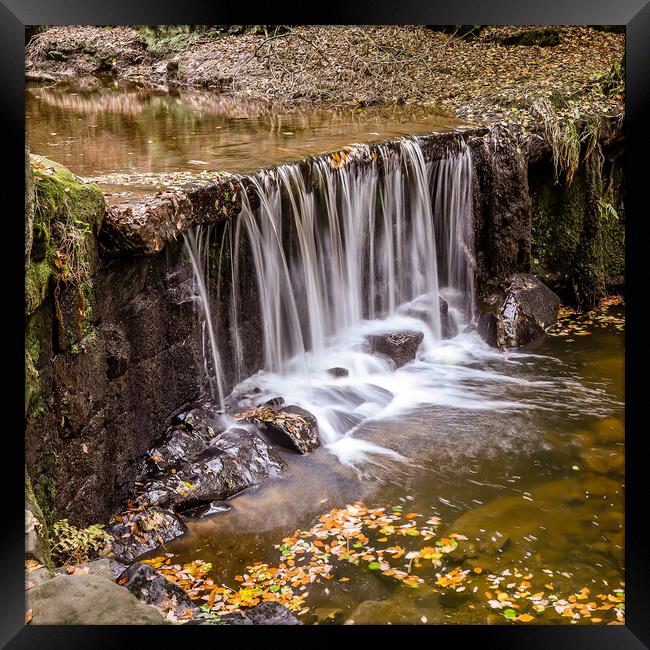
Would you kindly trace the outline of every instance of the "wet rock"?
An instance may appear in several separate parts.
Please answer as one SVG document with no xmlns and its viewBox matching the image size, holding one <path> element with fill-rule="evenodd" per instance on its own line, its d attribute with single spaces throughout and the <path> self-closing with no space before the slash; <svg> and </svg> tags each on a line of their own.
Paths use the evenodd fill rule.
<svg viewBox="0 0 650 650">
<path fill-rule="evenodd" d="M 547 330 L 556 323 L 558 310 L 560 302 L 559 297 L 534 276 L 527 274 L 516 274 L 509 279 L 509 285 L 504 302 L 497 315 L 497 345 L 502 348 L 519 347 L 535 341 L 544 335 Z"/>
<path fill-rule="evenodd" d="M 186 517 L 193 517 L 204 518 L 212 515 L 230 511 L 233 508 L 230 504 L 224 501 L 213 501 L 207 504 L 202 504 L 196 507 L 184 511 L 183 514 Z"/>
<path fill-rule="evenodd" d="M 479 314 L 477 324 L 477 329 L 479 334 L 487 343 L 493 347 L 497 347 L 497 314 L 504 300 L 504 295 L 493 293 L 479 304 Z"/>
<path fill-rule="evenodd" d="M 202 434 L 192 429 L 186 430 L 174 428 L 170 430 L 167 442 L 151 450 L 148 455 L 147 461 L 152 470 L 163 472 L 179 466 L 179 464 L 184 463 L 187 459 L 191 458 L 205 449 L 208 443 L 206 437 Z"/>
<path fill-rule="evenodd" d="M 223 500 L 249 487 L 259 484 L 271 476 L 276 476 L 286 468 L 286 464 L 274 449 L 256 433 L 238 428 L 228 430 L 207 441 L 195 437 L 185 446 L 188 450 L 186 455 L 177 456 L 173 465 L 164 465 L 163 471 L 150 474 L 144 490 L 138 498 L 139 503 L 148 503 L 175 509 L 182 512 L 202 504 Z M 195 431 L 182 433 L 186 436 L 196 436 Z"/>
<path fill-rule="evenodd" d="M 432 298 L 429 296 L 420 296 L 415 300 L 399 308 L 398 312 L 406 316 L 419 319 L 426 323 L 429 327 L 433 327 L 433 315 Z M 441 297 L 438 297 L 439 312 L 440 316 L 441 334 L 443 339 L 452 338 L 459 332 L 453 318 L 449 312 L 449 303 Z"/>
<path fill-rule="evenodd" d="M 282 406 L 285 402 L 284 398 L 282 397 L 275 397 L 268 400 L 263 404 L 264 406 L 273 407 L 277 407 Z"/>
<path fill-rule="evenodd" d="M 59 575 L 39 586 L 26 591 L 27 608 L 32 610 L 32 624 L 41 625 L 99 625 L 160 624 L 164 623 L 163 617 L 158 610 L 140 601 L 129 591 L 120 587 L 107 577 L 87 574 L 76 575 Z"/>
<path fill-rule="evenodd" d="M 423 340 L 423 333 L 418 331 L 408 330 L 369 335 L 366 338 L 370 346 L 371 353 L 379 353 L 388 356 L 395 363 L 398 368 L 415 359 L 416 354 Z"/>
<path fill-rule="evenodd" d="M 184 534 L 187 530 L 184 524 L 171 512 L 155 507 L 151 507 L 136 511 L 128 511 L 114 516 L 115 522 L 105 528 L 114 537 L 112 548 L 115 558 L 122 563 L 129 564 L 145 553 L 174 539 Z"/>
<path fill-rule="evenodd" d="M 275 408 L 264 406 L 245 410 L 234 415 L 236 420 L 255 424 L 274 442 L 286 447 L 292 448 L 302 454 L 309 453 L 320 445 L 317 420 L 311 413 L 295 405 L 291 405 L 281 408 Z"/>
<path fill-rule="evenodd" d="M 349 372 L 346 368 L 338 367 L 328 368 L 327 372 L 331 375 L 338 378 L 341 377 L 345 377 L 349 376 Z"/>
<path fill-rule="evenodd" d="M 359 605 L 351 614 L 348 619 L 358 625 L 371 625 L 391 623 L 392 624 L 421 624 L 422 612 L 414 607 L 407 604 L 398 603 L 393 600 L 366 600 Z"/>
<path fill-rule="evenodd" d="M 317 388 L 313 390 L 314 399 L 317 404 L 325 406 L 333 405 L 352 410 L 365 403 L 370 402 L 376 403 L 384 406 L 391 402 L 393 398 L 393 394 L 388 390 L 373 384 L 366 384 L 359 386 L 353 386 L 349 385 L 339 386 L 329 386 L 325 388 Z"/>
<path fill-rule="evenodd" d="M 300 621 L 285 607 L 279 603 L 270 601 L 255 606 L 232 614 L 227 614 L 221 617 L 222 622 L 232 625 L 301 625 Z"/>
<path fill-rule="evenodd" d="M 190 430 L 194 431 L 205 438 L 210 438 L 227 429 L 228 423 L 226 419 L 219 411 L 219 406 L 211 402 L 208 401 L 192 405 L 189 409 L 175 415 L 172 419 L 172 425 L 184 430 Z"/>
<path fill-rule="evenodd" d="M 118 583 L 129 591 L 141 601 L 147 604 L 152 605 L 165 611 L 172 611 L 178 618 L 187 610 L 198 612 L 197 608 L 186 591 L 178 585 L 168 580 L 149 565 L 137 562 L 129 567 L 118 579 Z"/>
</svg>

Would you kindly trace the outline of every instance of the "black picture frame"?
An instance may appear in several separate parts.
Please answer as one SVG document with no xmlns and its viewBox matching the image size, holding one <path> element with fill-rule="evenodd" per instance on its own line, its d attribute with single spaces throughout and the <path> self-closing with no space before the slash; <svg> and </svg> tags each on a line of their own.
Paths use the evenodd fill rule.
<svg viewBox="0 0 650 650">
<path fill-rule="evenodd" d="M 641 414 L 645 397 L 643 322 L 642 309 L 644 244 L 649 240 L 642 231 L 647 211 L 644 189 L 647 184 L 648 128 L 645 120 L 650 114 L 650 0 L 555 0 L 519 2 L 496 0 L 476 4 L 470 0 L 455 0 L 442 5 L 424 0 L 395 3 L 388 0 L 376 0 L 372 3 L 346 2 L 329 2 L 317 16 L 307 14 L 305 5 L 291 9 L 270 4 L 262 11 L 251 11 L 256 20 L 297 24 L 598 24 L 626 25 L 626 277 L 626 338 L 630 350 L 625 359 L 626 377 L 626 626 L 445 626 L 418 628 L 426 645 L 462 647 L 553 649 L 642 649 L 650 646 L 650 589 L 648 585 L 650 552 L 642 532 L 647 491 L 644 474 L 643 438 L 647 435 Z M 22 314 L 24 294 L 15 270 L 23 266 L 22 223 L 24 176 L 24 26 L 34 24 L 220 24 L 252 22 L 244 7 L 200 0 L 141 2 L 114 0 L 110 2 L 23 0 L 0 0 L 0 97 L 6 167 L 3 190 L 5 224 L 17 230 L 5 235 L 2 249 L 5 273 L 3 298 L 15 307 L 5 307 L 5 314 Z M 169 626 L 153 628 L 146 626 L 24 626 L 24 514 L 22 505 L 24 444 L 14 425 L 5 424 L 2 442 L 5 466 L 18 468 L 16 475 L 3 481 L 5 497 L 0 538 L 0 589 L 3 595 L 0 611 L 0 646 L 10 648 L 132 648 L 150 645 L 206 642 L 250 644 L 250 634 L 263 633 L 263 642 L 273 642 L 267 629 L 218 626 Z M 365 627 L 282 627 L 273 632 L 285 644 L 308 641 L 313 634 L 325 641 L 365 643 L 379 630 L 381 644 L 410 643 L 412 631 L 397 626 L 367 629 Z M 7 335 L 4 347 L 6 385 L 17 386 L 17 399 L 5 398 L 6 410 L 20 422 L 23 360 L 19 333 Z"/>
</svg>

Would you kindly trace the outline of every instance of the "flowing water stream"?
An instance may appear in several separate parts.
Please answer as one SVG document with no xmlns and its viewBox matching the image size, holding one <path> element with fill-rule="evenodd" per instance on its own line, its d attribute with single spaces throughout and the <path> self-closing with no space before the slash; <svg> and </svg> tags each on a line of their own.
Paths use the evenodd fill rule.
<svg viewBox="0 0 650 650">
<path fill-rule="evenodd" d="M 300 527 L 307 529 L 331 508 L 362 500 L 370 507 L 397 507 L 427 516 L 439 516 L 453 530 L 476 540 L 507 540 L 469 561 L 495 575 L 532 575 L 547 589 L 607 591 L 622 586 L 623 431 L 622 334 L 596 331 L 589 338 L 549 339 L 535 350 L 504 352 L 488 347 L 474 330 L 473 249 L 470 153 L 466 149 L 435 162 L 426 161 L 416 138 L 405 138 L 396 152 L 383 147 L 373 164 L 363 167 L 333 165 L 328 158 L 314 158 L 309 173 L 298 165 L 284 165 L 254 177 L 259 208 L 245 203 L 237 223 L 212 244 L 230 247 L 230 269 L 219 264 L 220 275 L 237 287 L 240 241 L 250 246 L 259 290 L 265 368 L 237 385 L 232 393 L 240 405 L 257 404 L 277 395 L 312 412 L 318 418 L 322 447 L 305 458 L 286 453 L 289 470 L 280 477 L 234 498 L 231 511 L 190 523 L 190 534 L 168 546 L 176 561 L 209 560 L 218 579 L 234 587 L 253 562 L 278 566 L 278 544 Z M 304 622 L 496 622 L 504 617 L 473 598 L 434 599 L 424 590 L 416 595 L 375 573 L 349 567 L 338 574 L 351 582 L 309 585 Z M 399 368 L 363 348 L 366 335 L 407 329 L 424 333 L 415 361 Z M 443 338 L 439 298 L 448 301 L 451 331 Z M 235 330 L 240 296 L 232 293 L 230 309 Z M 334 367 L 345 367 L 349 375 L 336 378 L 327 371 Z M 544 622 L 563 622 L 558 608 Z M 481 583 L 479 597 L 493 587 Z M 240 349 L 236 330 L 231 345 Z"/>
<path fill-rule="evenodd" d="M 175 97 L 132 89 L 29 86 L 26 91 L 28 139 L 33 153 L 49 156 L 101 184 L 115 202 L 168 183 L 175 169 L 196 178 L 195 170 L 225 169 L 250 176 L 256 200 L 245 204 L 238 218 L 220 227 L 199 227 L 184 235 L 202 333 L 205 388 L 219 409 L 260 403 L 277 395 L 312 412 L 318 419 L 322 446 L 305 457 L 282 451 L 289 467 L 283 474 L 230 499 L 228 511 L 188 522 L 189 533 L 166 546 L 179 564 L 199 558 L 212 563 L 210 577 L 235 589 L 251 562 L 278 566 L 283 538 L 313 526 L 325 512 L 361 500 L 371 507 L 441 518 L 444 535 L 452 531 L 489 546 L 464 562 L 488 575 L 531 575 L 536 589 L 563 597 L 587 586 L 593 594 L 608 594 L 624 581 L 623 333 L 614 329 L 594 329 L 589 336 L 549 337 L 533 350 L 503 352 L 487 346 L 473 329 L 475 314 L 471 155 L 468 150 L 453 151 L 438 161 L 428 160 L 414 134 L 455 129 L 455 121 L 433 115 L 313 112 L 274 116 L 255 106 L 236 106 L 200 93 Z M 503 622 L 503 610 L 489 605 L 492 586 L 476 582 L 452 599 L 391 580 L 365 562 L 337 566 L 335 579 L 306 585 L 304 622 L 415 622 L 474 623 Z M 387 358 L 368 353 L 366 336 L 405 329 L 421 331 L 423 339 L 414 361 L 398 368 Z M 352 141 L 378 142 L 402 137 L 398 147 L 379 146 L 370 163 L 357 166 L 354 155 L 368 152 L 360 145 L 348 149 L 348 161 L 318 155 L 298 165 L 289 161 L 339 148 Z M 244 333 L 250 313 L 241 306 L 254 300 L 262 325 L 258 342 L 263 369 L 250 376 Z M 568 622 L 550 606 L 538 622 Z M 242 293 L 242 277 L 252 273 L 257 292 Z M 418 569 L 430 585 L 437 578 L 430 568 Z M 227 337 L 216 314 L 227 313 Z M 346 368 L 348 376 L 332 376 L 330 368 Z M 440 298 L 448 303 L 448 318 L 440 309 Z M 284 163 L 257 174 L 255 168 Z"/>
</svg>

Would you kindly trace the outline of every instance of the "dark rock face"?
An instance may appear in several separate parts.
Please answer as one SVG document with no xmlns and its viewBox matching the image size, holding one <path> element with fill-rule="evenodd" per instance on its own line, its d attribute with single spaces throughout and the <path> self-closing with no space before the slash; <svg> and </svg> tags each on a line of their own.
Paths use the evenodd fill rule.
<svg viewBox="0 0 650 650">
<path fill-rule="evenodd" d="M 556 322 L 560 299 L 540 281 L 532 275 L 524 274 L 518 274 L 510 278 L 507 294 L 497 316 L 497 343 L 499 347 L 519 347 L 532 342 L 544 335 L 545 331 Z"/>
<path fill-rule="evenodd" d="M 410 330 L 405 330 L 396 332 L 390 332 L 382 334 L 374 334 L 366 337 L 372 353 L 378 353 L 383 354 L 392 359 L 398 368 L 415 359 L 416 354 L 422 342 L 424 336 L 422 332 Z"/>
<path fill-rule="evenodd" d="M 470 137 L 468 143 L 472 153 L 474 181 L 473 186 L 475 251 L 477 264 L 475 280 L 477 296 L 486 296 L 494 290 L 489 284 L 496 278 L 506 278 L 515 273 L 528 271 L 530 266 L 531 236 L 531 201 L 528 189 L 528 165 L 526 157 L 518 152 L 516 139 L 513 134 L 495 127 L 489 134 L 481 137 Z"/>
<path fill-rule="evenodd" d="M 180 616 L 187 610 L 193 611 L 198 610 L 187 593 L 178 585 L 170 581 L 147 564 L 136 562 L 129 567 L 118 580 L 118 584 L 127 589 L 141 601 L 150 605 L 154 605 L 165 610 L 172 610 L 176 616 Z"/>
<path fill-rule="evenodd" d="M 184 534 L 187 530 L 184 524 L 172 513 L 156 507 L 152 507 L 137 511 L 130 511 L 114 516 L 115 523 L 109 525 L 105 528 L 114 538 L 112 545 L 113 552 L 117 560 L 122 563 L 129 564 L 145 553 Z"/>
<path fill-rule="evenodd" d="M 345 377 L 349 376 L 349 372 L 346 368 L 338 367 L 328 368 L 327 372 L 331 375 L 338 378 L 339 377 Z"/>
<path fill-rule="evenodd" d="M 480 336 L 491 346 L 497 347 L 497 315 L 504 301 L 504 294 L 498 293 L 492 293 L 484 300 L 479 303 L 479 314 L 477 324 L 477 329 Z"/>
<path fill-rule="evenodd" d="M 145 488 L 137 501 L 182 511 L 215 501 L 220 501 L 282 472 L 286 467 L 285 461 L 258 434 L 238 428 L 228 430 L 211 438 L 192 431 L 173 430 L 168 442 L 150 452 L 149 461 L 152 466 Z"/>
<path fill-rule="evenodd" d="M 301 625 L 300 621 L 285 607 L 279 603 L 270 601 L 263 603 L 239 612 L 222 616 L 221 619 L 225 623 L 233 625 Z"/>
<path fill-rule="evenodd" d="M 86 625 L 163 624 L 164 620 L 160 612 L 140 601 L 131 593 L 103 575 L 59 575 L 26 592 L 27 606 L 33 613 L 32 624 L 55 625 Z"/>
<path fill-rule="evenodd" d="M 244 422 L 253 423 L 274 442 L 281 445 L 295 450 L 302 454 L 308 454 L 320 445 L 317 419 L 306 410 L 294 405 L 277 408 L 263 406 L 243 411 L 235 414 L 235 419 Z"/>
</svg>

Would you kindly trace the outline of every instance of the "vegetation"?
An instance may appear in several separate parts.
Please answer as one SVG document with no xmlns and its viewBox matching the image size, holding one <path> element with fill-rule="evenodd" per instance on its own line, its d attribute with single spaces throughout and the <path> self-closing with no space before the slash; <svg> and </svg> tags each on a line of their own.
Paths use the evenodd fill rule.
<svg viewBox="0 0 650 650">
<path fill-rule="evenodd" d="M 112 536 L 105 531 L 101 525 L 93 525 L 84 529 L 80 529 L 70 524 L 66 518 L 55 522 L 52 528 L 52 557 L 57 565 L 77 564 L 88 561 L 100 555 L 104 555 L 110 552 Z"/>
</svg>

